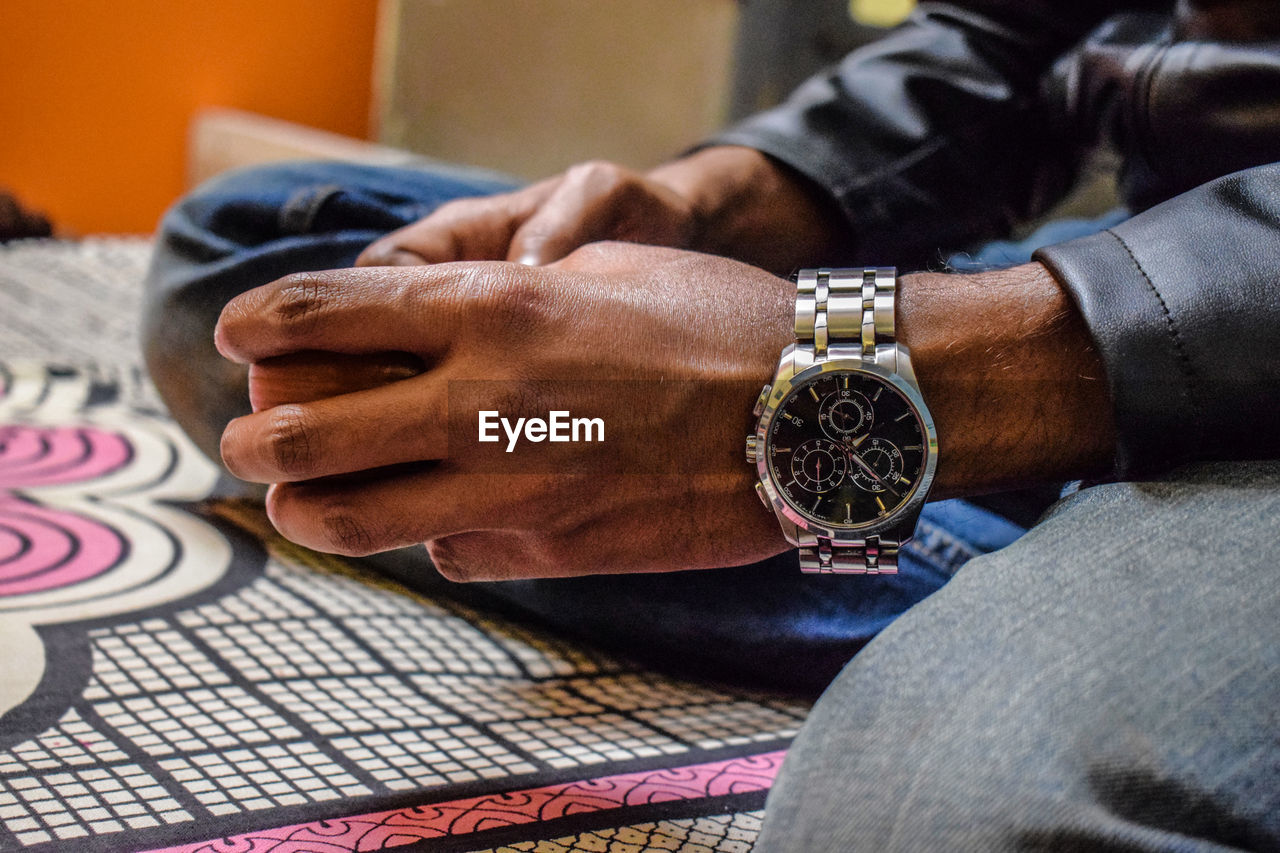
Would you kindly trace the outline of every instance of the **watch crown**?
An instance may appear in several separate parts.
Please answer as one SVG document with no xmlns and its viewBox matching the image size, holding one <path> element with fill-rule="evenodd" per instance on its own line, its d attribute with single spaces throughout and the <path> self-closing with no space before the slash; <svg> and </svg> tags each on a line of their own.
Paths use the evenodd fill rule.
<svg viewBox="0 0 1280 853">
<path fill-rule="evenodd" d="M 759 418 L 764 409 L 771 391 L 771 384 L 766 384 L 763 388 L 753 409 L 753 416 Z"/>
<path fill-rule="evenodd" d="M 750 435 L 746 437 L 746 445 L 745 449 L 746 461 L 753 464 L 758 461 L 758 441 L 756 435 Z"/>
</svg>

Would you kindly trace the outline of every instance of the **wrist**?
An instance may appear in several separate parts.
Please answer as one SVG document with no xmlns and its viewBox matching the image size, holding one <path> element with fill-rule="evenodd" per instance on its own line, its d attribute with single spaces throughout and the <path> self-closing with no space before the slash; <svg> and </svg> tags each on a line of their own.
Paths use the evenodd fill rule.
<svg viewBox="0 0 1280 853">
<path fill-rule="evenodd" d="M 934 497 L 983 493 L 1048 481 L 1068 480 L 1105 474 L 1112 465 L 1115 443 L 1112 409 L 1103 368 L 1081 316 L 1067 294 L 1040 263 L 971 275 L 921 273 L 902 277 L 899 296 L 900 339 L 910 348 L 914 370 L 937 427 L 940 454 Z"/>
<path fill-rule="evenodd" d="M 811 182 L 756 149 L 737 146 L 713 146 L 660 166 L 648 173 L 648 178 L 673 190 L 689 203 L 695 220 L 693 250 L 732 257 L 776 273 L 787 274 L 802 265 L 812 265 L 840 255 L 850 244 L 847 228 L 835 207 Z"/>
</svg>

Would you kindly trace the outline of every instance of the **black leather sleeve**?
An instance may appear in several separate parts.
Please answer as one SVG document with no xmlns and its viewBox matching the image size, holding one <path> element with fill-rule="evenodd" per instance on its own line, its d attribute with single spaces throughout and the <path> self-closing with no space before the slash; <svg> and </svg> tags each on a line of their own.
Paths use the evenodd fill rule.
<svg viewBox="0 0 1280 853">
<path fill-rule="evenodd" d="M 1029 218 L 1062 195 L 1073 179 L 1080 146 L 1060 131 L 1061 122 L 1048 116 L 1040 81 L 1058 57 L 1116 9 L 1153 4 L 1065 0 L 962 0 L 950 3 L 922 3 L 908 22 L 882 39 L 848 56 L 839 66 L 804 83 L 782 106 L 748 119 L 713 138 L 708 144 L 737 144 L 761 150 L 806 176 L 836 202 L 856 239 L 849 255 L 875 255 L 877 262 L 915 268 L 937 262 L 939 248 L 960 249 L 976 241 L 1006 234 L 1013 223 Z"/>
<path fill-rule="evenodd" d="M 1189 460 L 1274 458 L 1280 455 L 1280 163 L 1247 169 L 1213 181 L 1156 206 L 1105 232 L 1040 250 L 1036 255 L 1072 293 L 1094 338 L 1108 374 L 1119 439 L 1117 476 L 1142 476 Z"/>
</svg>

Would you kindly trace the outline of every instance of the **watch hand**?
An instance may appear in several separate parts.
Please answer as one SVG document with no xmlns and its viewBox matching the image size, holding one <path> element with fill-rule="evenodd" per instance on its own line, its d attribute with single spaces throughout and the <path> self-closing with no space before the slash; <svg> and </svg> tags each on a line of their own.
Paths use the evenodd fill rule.
<svg viewBox="0 0 1280 853">
<path fill-rule="evenodd" d="M 870 477 L 892 495 L 896 498 L 901 498 L 901 494 L 894 489 L 867 463 L 856 453 L 850 447 L 846 447 L 846 452 L 851 459 Z"/>
</svg>

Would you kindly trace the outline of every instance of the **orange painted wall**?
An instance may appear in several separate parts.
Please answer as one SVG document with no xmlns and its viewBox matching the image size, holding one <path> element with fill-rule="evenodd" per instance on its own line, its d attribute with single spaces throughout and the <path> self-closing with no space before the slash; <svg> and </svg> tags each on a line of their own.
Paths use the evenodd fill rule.
<svg viewBox="0 0 1280 853">
<path fill-rule="evenodd" d="M 0 0 L 0 186 L 7 186 L 29 205 L 46 211 L 61 230 L 75 233 L 150 232 L 162 211 L 183 190 L 187 127 L 192 114 L 203 105 L 237 107 L 357 137 L 368 136 L 377 0 Z"/>
</svg>

